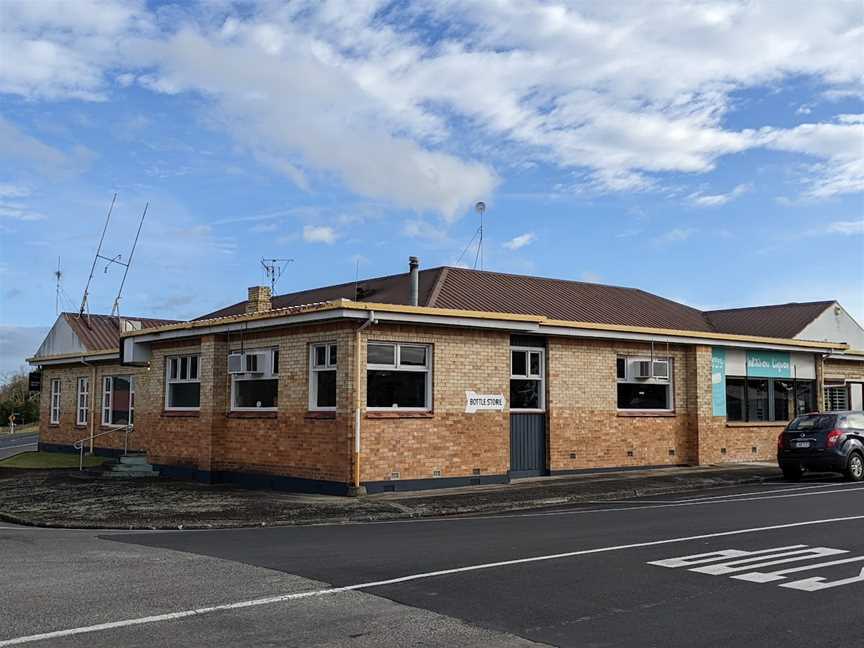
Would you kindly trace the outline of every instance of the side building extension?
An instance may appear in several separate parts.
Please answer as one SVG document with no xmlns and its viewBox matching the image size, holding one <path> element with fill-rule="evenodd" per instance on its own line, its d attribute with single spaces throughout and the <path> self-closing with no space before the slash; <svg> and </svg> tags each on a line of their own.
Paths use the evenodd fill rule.
<svg viewBox="0 0 864 648">
<path fill-rule="evenodd" d="M 835 301 L 704 312 L 636 289 L 453 268 L 417 269 L 415 261 L 408 273 L 272 297 L 266 287 L 250 288 L 248 299 L 192 321 L 120 331 L 120 361 L 125 372 L 135 375 L 134 442 L 163 473 L 283 488 L 342 493 L 504 482 L 513 478 L 604 469 L 773 459 L 778 432 L 796 414 L 840 404 L 835 390 L 844 390 L 849 408 L 862 398 L 864 331 Z M 44 366 L 43 401 L 51 367 Z"/>
</svg>

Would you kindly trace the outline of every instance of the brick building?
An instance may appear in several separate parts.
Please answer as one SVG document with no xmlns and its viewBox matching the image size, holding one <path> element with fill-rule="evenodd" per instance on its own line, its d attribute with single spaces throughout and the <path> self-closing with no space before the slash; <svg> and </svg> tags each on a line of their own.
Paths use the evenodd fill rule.
<svg viewBox="0 0 864 648">
<path fill-rule="evenodd" d="M 86 399 L 102 432 L 125 423 L 106 419 L 110 375 L 134 375 L 134 442 L 163 473 L 284 488 L 340 493 L 503 482 L 515 477 L 601 469 L 773 459 L 779 430 L 797 413 L 828 407 L 860 407 L 864 385 L 864 330 L 834 301 L 703 312 L 635 289 L 452 268 L 418 270 L 416 260 L 408 273 L 273 297 L 265 287 L 250 288 L 248 299 L 189 322 L 114 323 L 116 347 L 93 379 L 104 394 Z M 60 450 L 81 433 L 72 426 L 83 402 L 74 389 L 90 367 L 56 345 L 41 349 L 30 362 L 42 366 L 42 447 Z M 118 448 L 119 433 L 97 437 L 96 448 Z M 59 400 L 51 386 L 60 380 Z"/>
</svg>

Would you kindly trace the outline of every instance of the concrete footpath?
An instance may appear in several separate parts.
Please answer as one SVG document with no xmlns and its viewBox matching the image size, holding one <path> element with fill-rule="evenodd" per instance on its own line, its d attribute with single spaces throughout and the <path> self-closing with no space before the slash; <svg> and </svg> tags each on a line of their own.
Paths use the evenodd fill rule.
<svg viewBox="0 0 864 648">
<path fill-rule="evenodd" d="M 518 480 L 506 485 L 483 486 L 383 494 L 352 498 L 244 489 L 227 485 L 210 485 L 174 480 L 85 480 L 66 471 L 27 471 L 0 469 L 0 520 L 18 524 L 49 527 L 115 529 L 190 529 L 325 524 L 503 512 L 692 491 L 781 479 L 777 466 L 768 462 L 715 466 L 662 468 L 646 470 L 598 473 Z"/>
</svg>

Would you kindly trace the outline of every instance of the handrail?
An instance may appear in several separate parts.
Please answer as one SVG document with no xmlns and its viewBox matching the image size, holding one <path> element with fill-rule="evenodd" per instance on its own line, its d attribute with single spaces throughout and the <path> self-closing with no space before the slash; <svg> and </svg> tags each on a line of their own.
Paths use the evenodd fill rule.
<svg viewBox="0 0 864 648">
<path fill-rule="evenodd" d="M 121 430 L 121 426 L 117 426 L 100 432 L 91 436 L 88 436 L 73 443 L 73 448 L 79 450 L 79 471 L 83 471 L 83 465 L 84 447 L 86 442 L 101 436 Z M 128 455 L 128 438 L 130 433 L 134 432 L 134 424 L 128 423 L 122 427 L 124 431 L 124 456 Z"/>
</svg>

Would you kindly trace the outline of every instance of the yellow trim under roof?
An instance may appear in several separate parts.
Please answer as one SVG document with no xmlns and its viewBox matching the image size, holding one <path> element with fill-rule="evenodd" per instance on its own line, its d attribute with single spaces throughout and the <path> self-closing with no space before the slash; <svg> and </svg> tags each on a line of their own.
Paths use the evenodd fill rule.
<svg viewBox="0 0 864 648">
<path fill-rule="evenodd" d="M 685 337 L 694 337 L 719 341 L 759 343 L 800 347 L 804 349 L 823 349 L 848 350 L 848 345 L 844 343 L 814 341 L 698 331 L 597 323 L 550 319 L 545 316 L 429 307 L 359 302 L 342 299 L 302 306 L 274 309 L 265 312 L 244 314 L 173 324 L 121 333 L 121 339 L 166 331 L 189 330 L 239 322 L 246 322 L 341 309 L 360 311 L 373 311 L 447 317 L 458 317 L 482 320 L 493 320 L 529 323 L 550 327 Z"/>
</svg>

